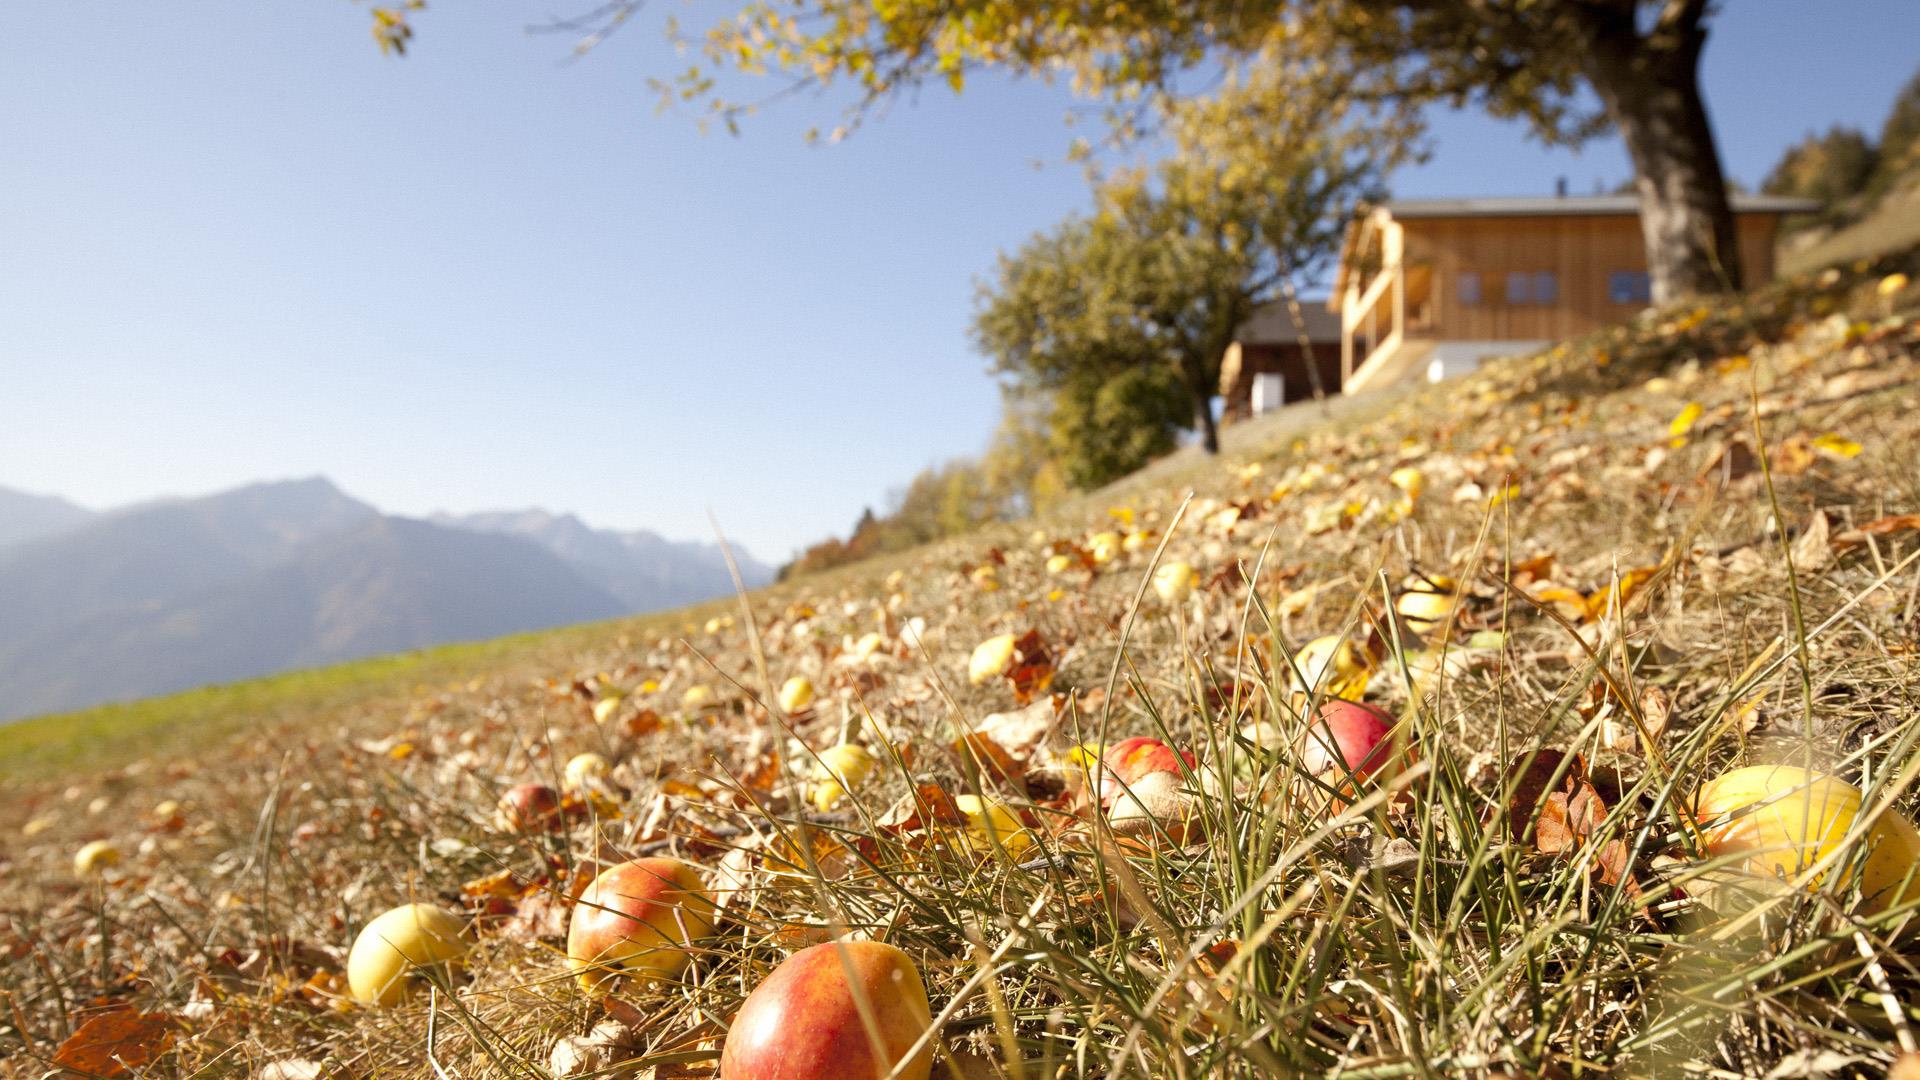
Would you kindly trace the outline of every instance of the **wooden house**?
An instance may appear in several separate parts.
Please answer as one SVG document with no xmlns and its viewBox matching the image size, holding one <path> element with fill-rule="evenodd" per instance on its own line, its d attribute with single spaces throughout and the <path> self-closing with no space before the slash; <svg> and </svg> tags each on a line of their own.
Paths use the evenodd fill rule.
<svg viewBox="0 0 1920 1080">
<path fill-rule="evenodd" d="M 1412 377 L 1436 380 L 1469 370 L 1490 356 L 1523 354 L 1631 317 L 1649 305 L 1649 283 L 1636 197 L 1630 196 L 1479 198 L 1395 201 L 1368 211 L 1350 224 L 1328 306 L 1340 319 L 1339 385 L 1350 393 Z M 1744 284 L 1752 287 L 1772 279 L 1777 227 L 1782 216 L 1817 209 L 1811 202 L 1786 197 L 1733 196 Z"/>
<path fill-rule="evenodd" d="M 1280 300 L 1264 304 L 1240 327 L 1222 359 L 1219 388 L 1223 401 L 1222 419 L 1231 423 L 1284 405 L 1316 396 L 1316 379 L 1321 395 L 1336 395 L 1341 389 L 1341 318 L 1318 300 L 1303 300 L 1295 308 Z"/>
</svg>

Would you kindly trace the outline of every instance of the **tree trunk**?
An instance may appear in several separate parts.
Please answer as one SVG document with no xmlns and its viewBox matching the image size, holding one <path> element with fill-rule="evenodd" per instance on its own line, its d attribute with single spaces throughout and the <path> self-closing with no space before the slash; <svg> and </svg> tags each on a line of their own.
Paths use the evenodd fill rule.
<svg viewBox="0 0 1920 1080">
<path fill-rule="evenodd" d="M 1202 390 L 1195 389 L 1190 392 L 1193 398 L 1195 424 L 1200 433 L 1202 448 L 1210 455 L 1217 454 L 1219 450 L 1218 432 L 1211 406 L 1211 395 Z"/>
<path fill-rule="evenodd" d="M 1699 60 L 1707 32 L 1697 16 L 1642 36 L 1633 25 L 1631 4 L 1625 17 L 1593 24 L 1586 52 L 1587 75 L 1626 146 L 1633 164 L 1654 303 L 1739 289 L 1742 283 L 1736 227 L 1715 140 L 1698 84 Z"/>
</svg>

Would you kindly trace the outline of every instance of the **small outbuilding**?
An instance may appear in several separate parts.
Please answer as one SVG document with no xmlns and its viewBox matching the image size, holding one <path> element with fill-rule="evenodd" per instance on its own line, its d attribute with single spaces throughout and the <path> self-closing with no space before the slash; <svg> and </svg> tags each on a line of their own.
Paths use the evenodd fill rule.
<svg viewBox="0 0 1920 1080">
<path fill-rule="evenodd" d="M 1331 396 L 1341 393 L 1341 318 L 1318 299 L 1300 301 L 1296 306 L 1279 299 L 1262 306 L 1239 329 L 1222 360 L 1219 391 L 1223 399 L 1223 421 L 1237 421 L 1316 395 L 1316 381 L 1320 395 Z"/>
</svg>

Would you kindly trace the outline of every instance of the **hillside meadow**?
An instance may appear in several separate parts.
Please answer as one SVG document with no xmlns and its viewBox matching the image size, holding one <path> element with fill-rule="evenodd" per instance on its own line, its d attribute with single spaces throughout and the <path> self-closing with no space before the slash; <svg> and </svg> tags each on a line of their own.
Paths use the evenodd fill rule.
<svg viewBox="0 0 1920 1080">
<path fill-rule="evenodd" d="M 927 991 L 899 1077 L 1881 1076 L 1917 1043 L 1914 858 L 1900 870 L 1920 769 L 1920 286 L 1920 259 L 1907 253 L 1806 274 L 1739 299 L 1679 308 L 1435 387 L 1296 409 L 1231 433 L 1220 459 L 1183 453 L 1057 514 L 674 614 L 429 651 L 0 728 L 0 1048 L 5 1074 L 197 1077 L 715 1076 L 742 1003 L 788 958 L 818 943 L 882 942 L 902 950 Z M 706 906 L 660 979 L 612 970 L 593 992 L 577 981 L 567 933 L 593 877 L 628 860 L 663 856 L 694 866 Z M 348 956 L 363 926 L 405 902 L 444 909 L 460 964 L 401 973 L 402 1000 L 368 1005 Z M 1730 843 L 1794 804 L 1710 783 L 1749 766 L 1804 770 L 1844 805 L 1783 846 Z M 847 1023 L 849 1048 L 893 1038 L 894 1001 L 861 999 L 870 1024 L 795 1006 L 791 1033 Z"/>
</svg>

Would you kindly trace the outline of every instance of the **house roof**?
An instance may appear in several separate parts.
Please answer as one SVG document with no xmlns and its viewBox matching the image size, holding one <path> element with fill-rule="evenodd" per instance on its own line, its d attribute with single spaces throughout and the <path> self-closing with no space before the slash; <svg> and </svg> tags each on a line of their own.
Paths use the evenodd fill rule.
<svg viewBox="0 0 1920 1080">
<path fill-rule="evenodd" d="M 1634 215 L 1639 213 L 1638 196 L 1629 195 L 1456 198 L 1393 200 L 1385 204 L 1387 211 L 1397 219 L 1585 215 Z M 1778 196 L 1733 194 L 1730 199 L 1734 213 L 1806 213 L 1820 210 L 1820 204 L 1812 200 Z"/>
<path fill-rule="evenodd" d="M 1237 330 L 1235 339 L 1245 344 L 1291 344 L 1298 341 L 1299 334 L 1284 300 L 1273 300 L 1259 307 Z M 1323 301 L 1302 299 L 1300 305 L 1302 318 L 1310 341 L 1318 343 L 1333 343 L 1341 340 L 1341 316 L 1330 310 Z"/>
</svg>

